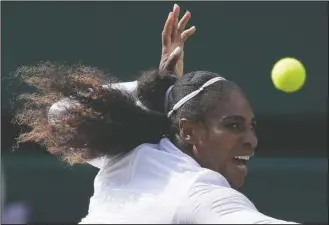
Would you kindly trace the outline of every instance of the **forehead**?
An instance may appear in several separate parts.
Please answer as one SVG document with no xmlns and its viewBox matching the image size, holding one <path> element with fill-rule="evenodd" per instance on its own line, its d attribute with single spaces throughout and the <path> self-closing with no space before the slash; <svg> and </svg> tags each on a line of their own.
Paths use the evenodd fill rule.
<svg viewBox="0 0 329 225">
<path fill-rule="evenodd" d="M 250 105 L 250 104 L 246 98 L 243 93 L 242 93 L 238 90 L 231 90 L 231 91 L 220 98 L 219 98 L 217 106 L 216 106 L 211 114 L 211 116 L 217 119 L 219 119 L 226 116 L 235 115 L 243 117 L 248 121 L 250 121 L 254 118 L 254 114 Z"/>
</svg>

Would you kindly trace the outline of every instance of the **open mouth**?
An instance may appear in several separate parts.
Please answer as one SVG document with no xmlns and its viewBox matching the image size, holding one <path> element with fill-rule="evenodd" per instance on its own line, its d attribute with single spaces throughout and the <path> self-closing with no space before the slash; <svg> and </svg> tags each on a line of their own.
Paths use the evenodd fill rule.
<svg viewBox="0 0 329 225">
<path fill-rule="evenodd" d="M 248 155 L 242 155 L 233 157 L 233 162 L 237 167 L 237 168 L 245 173 L 247 173 L 247 168 L 248 170 L 247 164 L 252 157 L 254 155 L 252 154 Z"/>
<path fill-rule="evenodd" d="M 246 165 L 249 160 L 250 160 L 251 156 L 237 156 L 232 159 L 238 164 Z"/>
</svg>

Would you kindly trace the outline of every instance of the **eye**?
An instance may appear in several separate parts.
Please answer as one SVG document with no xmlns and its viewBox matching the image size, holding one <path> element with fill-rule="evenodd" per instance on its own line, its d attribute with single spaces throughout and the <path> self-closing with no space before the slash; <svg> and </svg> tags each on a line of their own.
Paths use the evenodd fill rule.
<svg viewBox="0 0 329 225">
<path fill-rule="evenodd" d="M 230 124 L 226 124 L 225 127 L 231 130 L 233 130 L 238 131 L 243 129 L 243 126 L 239 123 L 228 123 Z"/>
</svg>

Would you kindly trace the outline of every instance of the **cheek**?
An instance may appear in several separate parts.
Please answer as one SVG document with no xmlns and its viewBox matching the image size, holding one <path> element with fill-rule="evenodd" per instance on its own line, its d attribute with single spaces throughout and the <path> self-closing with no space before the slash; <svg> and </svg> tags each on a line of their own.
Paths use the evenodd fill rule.
<svg viewBox="0 0 329 225">
<path fill-rule="evenodd" d="M 200 158 L 207 168 L 214 170 L 221 173 L 223 172 L 227 164 L 231 160 L 232 156 L 232 149 L 234 149 L 238 139 L 237 135 L 227 131 L 218 129 L 213 131 L 213 132 L 206 136 L 202 143 L 204 143 L 200 147 Z"/>
<path fill-rule="evenodd" d="M 213 143 L 216 143 L 216 147 L 218 154 L 223 155 L 229 155 L 229 154 L 234 147 L 236 146 L 240 139 L 238 135 L 225 129 L 221 129 L 217 128 L 218 129 L 213 129 L 213 131 L 210 137 Z"/>
<path fill-rule="evenodd" d="M 237 139 L 235 135 L 227 134 L 229 133 L 225 132 L 219 137 L 215 137 L 216 139 L 217 145 L 216 149 L 214 149 L 216 155 L 218 167 L 220 171 L 217 172 L 223 172 L 224 168 L 228 165 L 227 164 L 231 162 L 233 153 L 232 150 L 235 146 L 237 141 Z"/>
</svg>

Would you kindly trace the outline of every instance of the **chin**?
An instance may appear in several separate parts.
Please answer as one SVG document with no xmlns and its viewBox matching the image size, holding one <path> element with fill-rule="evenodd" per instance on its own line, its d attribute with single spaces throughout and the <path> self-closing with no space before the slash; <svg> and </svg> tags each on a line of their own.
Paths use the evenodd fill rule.
<svg viewBox="0 0 329 225">
<path fill-rule="evenodd" d="M 232 179 L 227 179 L 229 183 L 232 188 L 238 190 L 242 188 L 244 184 L 245 178 L 236 178 Z"/>
</svg>

